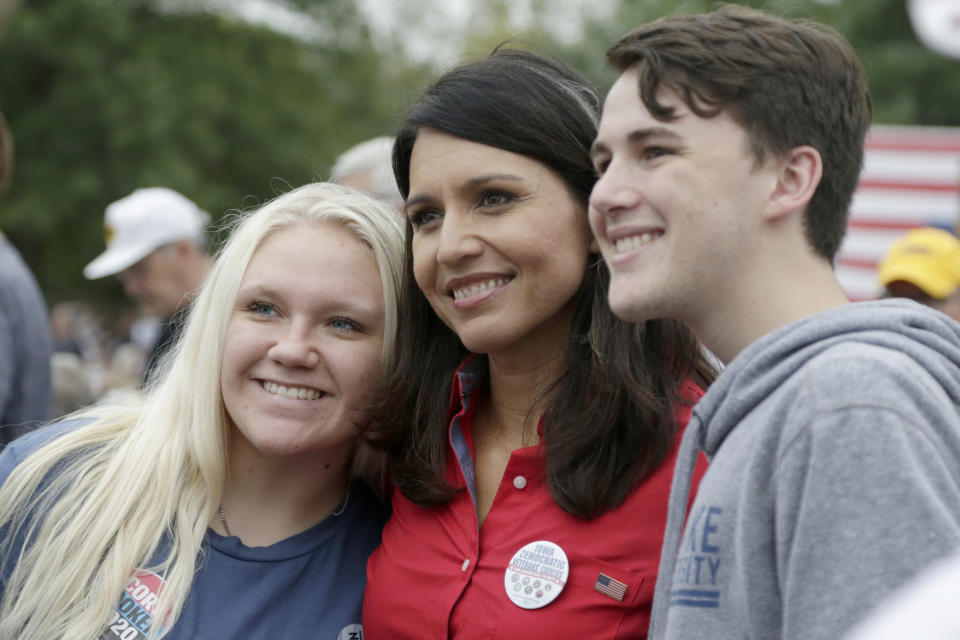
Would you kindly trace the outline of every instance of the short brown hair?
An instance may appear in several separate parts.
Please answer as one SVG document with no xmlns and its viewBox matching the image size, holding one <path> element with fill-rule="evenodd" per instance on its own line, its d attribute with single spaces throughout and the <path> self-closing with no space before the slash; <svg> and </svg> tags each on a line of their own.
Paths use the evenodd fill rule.
<svg viewBox="0 0 960 640">
<path fill-rule="evenodd" d="M 607 52 L 608 62 L 621 72 L 637 67 L 639 96 L 652 115 L 662 121 L 676 118 L 672 108 L 657 100 L 661 86 L 676 92 L 696 115 L 709 118 L 726 111 L 745 129 L 756 157 L 762 161 L 767 153 L 781 154 L 804 144 L 816 148 L 823 159 L 823 176 L 806 210 L 805 227 L 808 240 L 817 253 L 831 261 L 839 249 L 847 226 L 849 206 L 862 168 L 864 138 L 872 116 L 872 106 L 863 69 L 851 46 L 833 29 L 811 21 L 782 19 L 743 6 L 727 5 L 708 13 L 689 16 L 668 16 L 642 26 L 627 34 Z"/>
</svg>

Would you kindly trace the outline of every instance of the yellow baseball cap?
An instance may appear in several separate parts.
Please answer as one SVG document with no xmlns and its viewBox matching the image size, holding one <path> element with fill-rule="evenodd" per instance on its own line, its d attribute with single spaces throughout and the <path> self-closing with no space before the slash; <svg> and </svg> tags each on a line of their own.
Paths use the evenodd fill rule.
<svg viewBox="0 0 960 640">
<path fill-rule="evenodd" d="M 895 281 L 905 281 L 918 287 L 933 298 L 941 299 L 946 297 L 960 286 L 960 239 L 946 231 L 934 228 L 918 228 L 910 231 L 892 245 L 878 268 L 878 277 L 881 284 L 886 286 Z"/>
</svg>

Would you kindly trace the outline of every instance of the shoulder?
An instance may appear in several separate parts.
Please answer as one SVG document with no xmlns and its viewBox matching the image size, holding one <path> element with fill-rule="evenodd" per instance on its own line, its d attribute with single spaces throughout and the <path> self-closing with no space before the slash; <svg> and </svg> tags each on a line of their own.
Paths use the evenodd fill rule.
<svg viewBox="0 0 960 640">
<path fill-rule="evenodd" d="M 944 378 L 943 369 L 893 348 L 859 343 L 840 343 L 814 356 L 778 393 L 781 397 L 775 406 L 782 429 L 778 459 L 787 466 L 798 465 L 802 476 L 814 472 L 827 478 L 834 469 L 849 482 L 863 482 L 872 477 L 880 484 L 893 478 L 941 476 L 945 488 L 960 479 L 951 471 L 955 466 L 951 461 L 960 451 L 960 411 L 949 388 L 957 381 Z"/>
<path fill-rule="evenodd" d="M 2 485 L 17 466 L 31 454 L 54 441 L 60 437 L 90 423 L 90 418 L 76 418 L 53 423 L 28 433 L 15 440 L 0 451 L 0 485 Z"/>
<path fill-rule="evenodd" d="M 32 289 L 37 287 L 34 277 L 27 266 L 18 250 L 8 240 L 4 239 L 0 241 L 0 287 L 6 290 L 18 290 L 26 287 Z"/>
<path fill-rule="evenodd" d="M 956 372 L 948 378 L 944 376 L 945 371 L 939 363 L 918 360 L 915 356 L 891 347 L 857 342 L 841 342 L 822 351 L 799 368 L 788 383 L 798 400 L 819 411 L 830 411 L 857 406 L 883 407 L 902 410 L 908 407 L 933 402 L 945 407 L 952 404 L 944 388 L 958 384 Z"/>
<path fill-rule="evenodd" d="M 894 346 L 851 340 L 838 340 L 807 356 L 800 350 L 787 355 L 776 365 L 788 371 L 770 370 L 767 375 L 775 381 L 761 380 L 755 389 L 749 389 L 757 403 L 740 417 L 745 426 L 750 426 L 747 450 L 777 448 L 777 459 L 817 456 L 836 460 L 844 456 L 851 468 L 863 462 L 868 447 L 907 451 L 929 450 L 960 451 L 960 413 L 955 399 L 960 383 L 960 371 L 937 360 L 936 353 L 921 357 Z M 749 395 L 741 390 L 740 397 Z"/>
</svg>

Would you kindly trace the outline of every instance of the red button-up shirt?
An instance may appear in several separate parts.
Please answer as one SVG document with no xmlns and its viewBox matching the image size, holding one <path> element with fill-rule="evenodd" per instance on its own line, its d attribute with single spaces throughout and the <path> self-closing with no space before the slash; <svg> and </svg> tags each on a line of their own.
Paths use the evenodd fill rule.
<svg viewBox="0 0 960 640">
<path fill-rule="evenodd" d="M 416 506 L 396 490 L 392 498 L 393 513 L 383 533 L 382 544 L 368 560 L 368 579 L 363 610 L 363 630 L 367 640 L 428 639 L 586 638 L 637 639 L 646 638 L 676 450 L 615 509 L 589 521 L 567 514 L 553 501 L 545 478 L 543 444 L 513 451 L 488 515 L 479 529 L 474 493 L 473 447 L 469 422 L 486 387 L 485 360 L 473 357 L 455 374 L 447 478 L 455 488 L 463 488 L 450 503 L 436 510 Z M 558 598 L 540 609 L 523 609 L 509 600 L 503 579 L 512 556 L 528 543 L 543 540 L 554 543 L 564 550 L 569 562 L 569 577 Z M 622 602 L 595 590 L 600 573 L 627 585 Z M 690 414 L 689 405 L 677 408 L 677 422 L 685 427 Z M 691 385 L 688 398 L 695 401 L 702 392 Z M 706 466 L 700 463 L 693 479 L 697 483 Z"/>
</svg>

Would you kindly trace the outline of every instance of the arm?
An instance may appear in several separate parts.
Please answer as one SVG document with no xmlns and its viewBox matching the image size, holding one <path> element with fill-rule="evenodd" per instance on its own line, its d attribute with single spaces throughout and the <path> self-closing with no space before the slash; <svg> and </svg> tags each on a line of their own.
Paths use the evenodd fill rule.
<svg viewBox="0 0 960 640">
<path fill-rule="evenodd" d="M 810 640 L 836 638 L 862 618 L 876 602 L 905 582 L 920 569 L 960 546 L 960 493 L 955 460 L 956 454 L 930 425 L 917 419 L 916 414 L 891 408 L 891 404 L 849 406 L 818 415 L 783 452 L 777 473 L 775 518 L 778 570 L 783 606 L 783 638 Z M 956 414 L 942 419 L 956 422 Z"/>
</svg>

